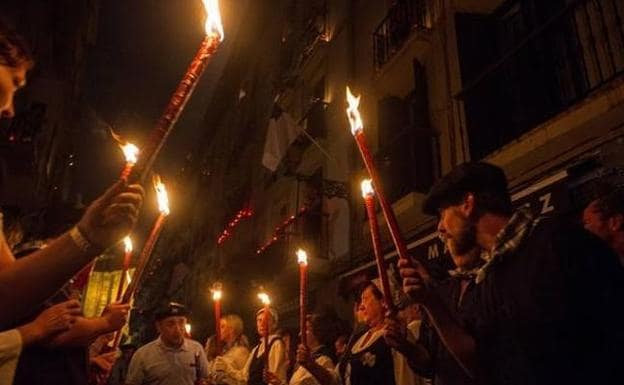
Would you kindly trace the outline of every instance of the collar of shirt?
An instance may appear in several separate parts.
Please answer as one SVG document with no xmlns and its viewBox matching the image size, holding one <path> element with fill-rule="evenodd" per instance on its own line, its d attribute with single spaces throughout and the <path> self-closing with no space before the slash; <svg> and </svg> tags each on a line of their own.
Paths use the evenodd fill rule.
<svg viewBox="0 0 624 385">
<path fill-rule="evenodd" d="M 163 350 L 172 352 L 187 351 L 188 351 L 188 346 L 187 341 L 185 338 L 183 344 L 178 348 L 174 348 L 167 345 L 162 341 L 161 337 L 160 336 L 158 339 L 158 344 Z"/>
<path fill-rule="evenodd" d="M 486 262 L 476 273 L 475 282 L 479 283 L 484 280 L 491 266 L 500 260 L 506 255 L 516 250 L 524 241 L 541 218 L 534 217 L 529 208 L 521 208 L 514 213 L 507 224 L 497 234 L 494 246 L 490 252 L 482 255 Z"/>
</svg>

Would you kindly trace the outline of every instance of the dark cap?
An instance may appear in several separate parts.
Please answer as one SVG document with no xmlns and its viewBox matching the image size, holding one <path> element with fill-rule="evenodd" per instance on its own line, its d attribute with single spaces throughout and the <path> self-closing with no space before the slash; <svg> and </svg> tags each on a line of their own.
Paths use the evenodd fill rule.
<svg viewBox="0 0 624 385">
<path fill-rule="evenodd" d="M 489 163 L 481 162 L 467 162 L 457 166 L 433 185 L 422 206 L 422 211 L 429 215 L 438 215 L 439 210 L 446 207 L 457 204 L 464 198 L 467 193 L 471 193 L 478 194 L 484 192 L 490 192 L 504 195 L 508 195 L 508 187 L 506 177 L 502 169 Z"/>
<path fill-rule="evenodd" d="M 159 309 L 155 314 L 155 320 L 158 321 L 168 317 L 177 316 L 187 316 L 188 314 L 187 310 L 185 306 L 179 303 L 171 302 Z"/>
</svg>

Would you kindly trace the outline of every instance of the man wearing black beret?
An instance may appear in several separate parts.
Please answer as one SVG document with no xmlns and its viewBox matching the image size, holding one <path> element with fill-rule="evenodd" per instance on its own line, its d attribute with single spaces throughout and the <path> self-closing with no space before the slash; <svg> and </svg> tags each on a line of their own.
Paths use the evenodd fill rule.
<svg viewBox="0 0 624 385">
<path fill-rule="evenodd" d="M 126 385 L 156 384 L 161 385 L 194 385 L 200 380 L 208 380 L 208 364 L 202 345 L 195 341 L 185 338 L 187 318 L 186 308 L 182 304 L 171 302 L 156 312 L 155 317 L 159 337 L 155 340 L 138 349 L 131 360 L 126 380 Z"/>
<path fill-rule="evenodd" d="M 462 327 L 455 324 L 434 290 L 419 278 L 417 272 L 404 262 L 400 263 L 404 290 L 423 305 L 445 345 L 465 370 L 481 384 L 539 385 L 544 384 L 610 384 L 623 383 L 621 365 L 624 331 L 623 298 L 624 280 L 616 257 L 605 244 L 579 226 L 553 218 L 535 218 L 528 208 L 513 210 L 504 172 L 496 166 L 483 162 L 469 162 L 458 166 L 434 185 L 424 203 L 423 212 L 439 217 L 438 232 L 455 251 L 460 254 L 477 247 L 483 250 L 486 262 L 475 272 L 476 307 L 471 325 Z"/>
</svg>

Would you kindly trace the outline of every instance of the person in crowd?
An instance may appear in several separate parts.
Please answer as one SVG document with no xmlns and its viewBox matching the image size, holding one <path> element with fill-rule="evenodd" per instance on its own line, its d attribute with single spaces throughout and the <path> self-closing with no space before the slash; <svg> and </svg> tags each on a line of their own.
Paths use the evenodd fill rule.
<svg viewBox="0 0 624 385">
<path fill-rule="evenodd" d="M 143 197 L 143 188 L 139 185 L 127 185 L 121 181 L 116 183 L 106 192 L 92 203 L 76 226 L 50 243 L 49 247 L 40 250 L 16 262 L 3 235 L 0 236 L 0 263 L 5 267 L 0 270 L 0 293 L 17 292 L 21 295 L 0 295 L 0 331 L 7 324 L 24 315 L 54 293 L 71 277 L 106 248 L 115 244 L 131 231 L 136 222 Z M 13 98 L 16 92 L 26 84 L 27 72 L 33 67 L 34 61 L 23 39 L 4 22 L 0 21 L 0 118 L 10 118 L 14 116 Z"/>
<path fill-rule="evenodd" d="M 220 323 L 220 332 L 222 344 L 221 352 L 215 353 L 215 357 L 209 361 L 209 369 L 212 382 L 216 384 L 222 384 L 226 383 L 226 378 L 232 377 L 232 373 L 242 371 L 250 355 L 248 339 L 243 333 L 244 325 L 241 317 L 235 314 L 230 314 L 221 318 Z M 207 345 L 215 345 L 210 342 L 215 340 L 212 338 L 207 341 Z M 219 371 L 215 370 L 215 366 L 222 369 Z M 209 350 L 216 350 L 216 348 L 212 348 Z"/>
<path fill-rule="evenodd" d="M 137 350 L 131 359 L 126 379 L 126 385 L 158 384 L 163 385 L 194 385 L 198 382 L 207 381 L 209 377 L 207 361 L 204 350 L 201 344 L 191 339 L 185 338 L 187 318 L 187 312 L 185 306 L 179 303 L 171 302 L 155 314 L 156 326 L 159 335 L 157 339 L 143 346 Z"/>
<path fill-rule="evenodd" d="M 43 311 L 32 321 L 11 330 L 0 332 L 0 385 L 9 385 L 13 384 L 14 375 L 20 354 L 22 349 L 47 339 L 70 328 L 75 321 L 76 317 L 81 314 L 80 303 L 75 300 L 71 300 L 50 307 Z"/>
<path fill-rule="evenodd" d="M 267 313 L 264 307 L 257 311 L 256 316 L 256 326 L 260 341 L 252 350 L 246 363 L 242 370 L 230 372 L 225 380 L 229 384 L 265 385 L 263 377 L 265 370 L 274 373 L 279 380 L 285 383 L 287 380 L 287 367 L 288 363 L 285 344 L 279 336 L 275 333 L 279 319 L 277 311 L 271 307 Z M 217 359 L 214 366 L 215 370 L 225 372 L 225 365 L 221 360 Z M 265 343 L 265 338 L 268 334 L 268 348 Z"/>
<path fill-rule="evenodd" d="M 332 358 L 333 354 L 330 348 L 335 340 L 336 330 L 334 330 L 336 326 L 335 320 L 331 317 L 318 314 L 308 315 L 306 322 L 306 330 L 307 346 L 299 345 L 298 350 L 302 350 L 301 357 L 312 361 L 334 374 L 335 364 Z M 311 365 L 311 361 L 306 363 L 298 365 L 288 383 L 291 385 L 319 385 L 319 383 L 315 378 L 305 367 Z M 265 383 L 272 385 L 286 385 L 273 372 L 265 371 Z"/>
<path fill-rule="evenodd" d="M 120 348 L 121 355 L 114 363 L 107 381 L 107 385 L 124 385 L 130 362 L 137 348 L 133 343 L 128 342 L 121 345 Z"/>
<path fill-rule="evenodd" d="M 404 308 L 400 309 L 398 314 L 398 318 L 411 334 L 414 339 L 418 339 L 420 334 L 423 316 L 422 312 L 418 303 L 410 302 Z"/>
<path fill-rule="evenodd" d="M 620 265 L 624 267 L 624 191 L 620 188 L 604 183 L 599 188 L 599 196 L 588 204 L 582 213 L 584 227 L 607 243 L 619 257 Z"/>
<path fill-rule="evenodd" d="M 431 283 L 422 280 L 409 261 L 399 261 L 404 290 L 424 307 L 431 322 L 446 347 L 469 375 L 479 383 L 492 384 L 554 384 L 623 383 L 620 359 L 624 345 L 624 322 L 622 306 L 618 306 L 623 296 L 624 280 L 617 258 L 601 241 L 580 227 L 554 218 L 535 218 L 527 207 L 513 211 L 505 175 L 502 169 L 484 162 L 469 162 L 458 166 L 434 184 L 423 205 L 423 212 L 439 217 L 438 232 L 452 246 L 457 255 L 464 255 L 476 247 L 484 251 L 485 263 L 476 271 L 475 284 L 477 309 L 469 327 L 464 327 L 454 319 Z"/>
<path fill-rule="evenodd" d="M 398 321 L 384 317 L 387 310 L 383 300 L 383 295 L 381 291 L 372 281 L 364 286 L 361 296 L 360 309 L 368 328 L 349 348 L 333 373 L 312 360 L 307 349 L 299 349 L 297 357 L 299 363 L 322 385 L 327 385 L 339 383 L 354 385 L 383 384 L 412 385 L 417 383 L 418 378 L 410 367 L 405 354 L 411 351 L 412 347 Z M 391 339 L 387 338 L 388 333 L 397 336 Z"/>
<path fill-rule="evenodd" d="M 283 327 L 277 330 L 276 333 L 281 339 L 286 347 L 287 363 L 287 378 L 290 379 L 294 371 L 296 357 L 295 359 L 297 344 L 297 335 L 291 328 Z"/>
</svg>

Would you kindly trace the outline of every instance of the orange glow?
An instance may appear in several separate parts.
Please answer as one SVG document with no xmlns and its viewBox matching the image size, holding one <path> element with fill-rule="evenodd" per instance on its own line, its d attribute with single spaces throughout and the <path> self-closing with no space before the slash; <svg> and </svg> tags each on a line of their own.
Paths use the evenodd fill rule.
<svg viewBox="0 0 624 385">
<path fill-rule="evenodd" d="M 133 251 L 133 246 L 131 238 L 129 236 L 125 236 L 123 240 L 126 254 L 127 253 L 129 253 Z"/>
<path fill-rule="evenodd" d="M 170 214 L 168 195 L 165 186 L 162 182 L 160 176 L 156 174 L 153 178 L 153 183 L 155 191 L 156 191 L 159 210 L 161 214 L 166 216 Z"/>
<path fill-rule="evenodd" d="M 361 183 L 362 196 L 365 198 L 374 195 L 374 190 L 372 184 L 372 180 L 370 179 L 364 179 Z"/>
<path fill-rule="evenodd" d="M 203 2 L 206 12 L 205 30 L 207 35 L 215 35 L 218 37 L 219 41 L 223 41 L 224 37 L 224 33 L 219 6 L 218 0 L 203 0 Z"/>
<path fill-rule="evenodd" d="M 111 129 L 111 134 L 113 138 L 118 144 L 122 151 L 124 155 L 126 162 L 133 165 L 137 163 L 138 158 L 139 150 L 137 146 L 131 143 L 124 141 L 121 136 L 117 134 Z"/>
<path fill-rule="evenodd" d="M 350 125 L 352 134 L 355 135 L 363 130 L 363 123 L 358 109 L 360 101 L 361 96 L 355 97 L 351 92 L 348 86 L 346 88 L 346 96 L 348 104 L 348 108 L 346 110 Z"/>
<path fill-rule="evenodd" d="M 306 265 L 308 264 L 307 257 L 307 253 L 305 250 L 301 249 L 300 249 L 296 251 L 296 252 L 298 263 L 301 265 Z"/>
<path fill-rule="evenodd" d="M 270 305 L 271 302 L 268 294 L 264 292 L 260 292 L 258 295 L 258 297 L 264 305 Z"/>
</svg>

